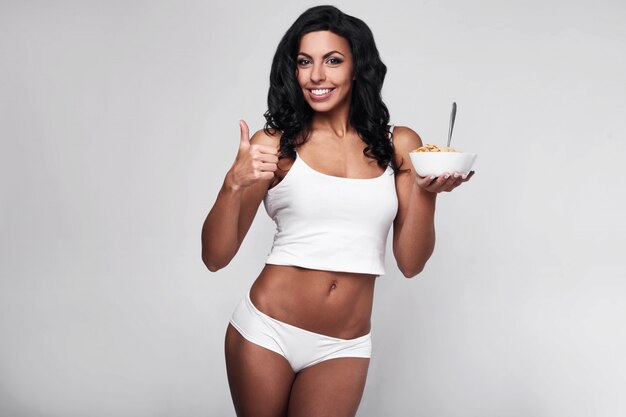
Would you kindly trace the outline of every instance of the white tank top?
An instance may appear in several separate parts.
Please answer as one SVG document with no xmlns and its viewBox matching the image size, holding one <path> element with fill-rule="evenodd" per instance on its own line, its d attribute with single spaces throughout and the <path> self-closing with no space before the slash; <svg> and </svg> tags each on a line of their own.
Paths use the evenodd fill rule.
<svg viewBox="0 0 626 417">
<path fill-rule="evenodd" d="M 360 273 L 379 275 L 384 274 L 386 243 L 390 227 L 396 215 L 398 204 L 393 170 L 389 167 L 378 177 L 366 179 L 343 178 L 320 173 L 306 164 L 296 152 L 296 158 L 290 170 L 280 183 L 266 193 L 264 204 L 266 211 L 276 224 L 276 232 L 271 251 L 266 261 L 267 264 L 297 266 L 311 269 Z"/>
</svg>

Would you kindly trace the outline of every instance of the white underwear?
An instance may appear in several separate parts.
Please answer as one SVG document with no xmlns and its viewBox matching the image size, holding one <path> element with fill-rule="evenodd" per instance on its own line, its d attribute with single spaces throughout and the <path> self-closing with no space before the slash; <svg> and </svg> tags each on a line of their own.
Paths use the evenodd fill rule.
<svg viewBox="0 0 626 417">
<path fill-rule="evenodd" d="M 275 352 L 285 357 L 296 373 L 305 368 L 330 359 L 348 357 L 370 358 L 372 347 L 370 333 L 354 339 L 342 339 L 315 333 L 277 320 L 258 310 L 253 304 L 248 292 L 234 311 L 230 322 L 244 338 L 253 343 Z"/>
</svg>

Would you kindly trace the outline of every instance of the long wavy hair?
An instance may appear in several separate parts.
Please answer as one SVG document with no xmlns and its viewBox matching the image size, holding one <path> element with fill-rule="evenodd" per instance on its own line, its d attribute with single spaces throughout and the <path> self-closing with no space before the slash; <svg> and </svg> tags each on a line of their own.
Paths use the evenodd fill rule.
<svg viewBox="0 0 626 417">
<path fill-rule="evenodd" d="M 270 86 L 268 94 L 268 109 L 264 114 L 266 121 L 264 129 L 267 134 L 282 132 L 280 143 L 281 158 L 295 158 L 295 150 L 309 138 L 314 111 L 305 100 L 297 79 L 297 64 L 296 60 L 301 38 L 308 33 L 318 31 L 329 31 L 346 39 L 349 43 L 351 48 L 355 78 L 353 82 L 350 113 L 349 114 L 350 124 L 355 128 L 366 145 L 363 152 L 366 156 L 377 160 L 378 165 L 383 168 L 390 166 L 397 172 L 392 144 L 389 139 L 389 112 L 382 99 L 381 92 L 387 68 L 380 58 L 371 30 L 362 20 L 348 15 L 333 6 L 316 6 L 305 11 L 291 26 L 280 41 L 273 59 L 270 75 Z"/>
</svg>

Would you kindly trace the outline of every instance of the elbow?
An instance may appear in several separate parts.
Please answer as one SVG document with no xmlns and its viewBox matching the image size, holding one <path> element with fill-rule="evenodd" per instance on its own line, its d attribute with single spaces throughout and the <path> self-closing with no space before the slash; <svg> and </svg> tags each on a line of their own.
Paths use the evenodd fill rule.
<svg viewBox="0 0 626 417">
<path fill-rule="evenodd" d="M 222 265 L 215 263 L 205 261 L 204 263 L 207 268 L 210 272 L 216 272 L 223 268 L 226 265 Z"/>
<path fill-rule="evenodd" d="M 400 271 L 401 271 L 405 278 L 409 279 L 414 277 L 421 273 L 423 271 L 425 264 L 420 264 L 422 265 L 403 266 L 399 266 Z"/>
<path fill-rule="evenodd" d="M 215 264 L 205 262 L 206 267 L 207 267 L 210 272 L 216 272 L 221 269 L 221 267 Z"/>
<path fill-rule="evenodd" d="M 424 269 L 428 259 L 417 259 L 413 258 L 408 260 L 398 260 L 397 264 L 399 269 L 405 278 L 412 278 L 420 274 Z"/>
<path fill-rule="evenodd" d="M 209 271 L 216 272 L 221 269 L 222 269 L 228 265 L 234 257 L 237 251 L 235 250 L 229 250 L 229 248 L 203 243 L 201 250 L 201 259 Z"/>
<path fill-rule="evenodd" d="M 210 256 L 203 254 L 202 256 L 202 260 L 204 264 L 210 272 L 216 272 L 225 267 L 228 263 L 229 262 L 221 262 L 214 258 Z"/>
<path fill-rule="evenodd" d="M 433 247 L 432 246 L 420 253 L 401 251 L 395 253 L 397 265 L 399 269 L 405 278 L 412 278 L 420 274 L 424 269 L 433 251 Z"/>
</svg>

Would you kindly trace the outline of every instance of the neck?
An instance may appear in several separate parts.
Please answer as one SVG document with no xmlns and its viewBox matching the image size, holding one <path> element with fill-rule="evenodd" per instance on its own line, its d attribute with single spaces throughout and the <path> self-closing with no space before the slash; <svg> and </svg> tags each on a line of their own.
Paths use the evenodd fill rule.
<svg viewBox="0 0 626 417">
<path fill-rule="evenodd" d="M 345 137 L 352 129 L 349 119 L 349 106 L 345 106 L 332 112 L 316 112 L 313 117 L 311 126 L 313 131 L 319 131 L 330 132 L 335 136 L 341 138 Z"/>
</svg>

